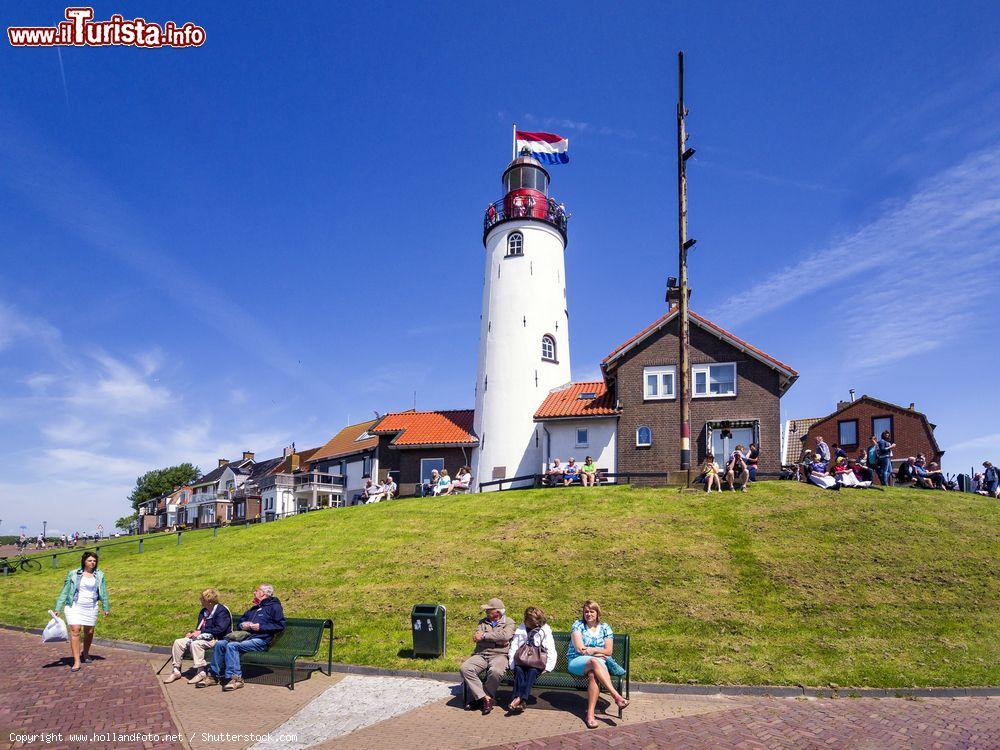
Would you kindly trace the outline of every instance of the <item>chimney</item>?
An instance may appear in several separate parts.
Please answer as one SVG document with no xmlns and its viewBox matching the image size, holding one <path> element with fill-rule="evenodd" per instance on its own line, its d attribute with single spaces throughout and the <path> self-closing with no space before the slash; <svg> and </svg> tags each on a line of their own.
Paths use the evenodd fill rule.
<svg viewBox="0 0 1000 750">
<path fill-rule="evenodd" d="M 298 471 L 300 467 L 300 454 L 296 453 L 292 453 L 289 458 L 290 472 L 294 473 Z"/>
<path fill-rule="evenodd" d="M 850 401 L 853 403 L 855 400 L 855 389 L 851 388 L 849 391 L 850 397 Z"/>
<path fill-rule="evenodd" d="M 838 411 L 842 409 L 847 406 L 849 406 L 851 402 L 847 401 L 838 401 L 837 405 L 837 409 Z"/>
<path fill-rule="evenodd" d="M 228 459 L 224 458 L 219 458 L 218 461 L 218 467 L 220 467 L 225 466 L 228 462 L 229 464 Z"/>
<path fill-rule="evenodd" d="M 244 451 L 243 454 L 243 460 L 254 460 L 255 453 L 253 452 Z"/>
<path fill-rule="evenodd" d="M 293 446 L 288 446 L 283 449 L 283 458 L 287 459 L 290 456 L 295 452 Z"/>
<path fill-rule="evenodd" d="M 909 405 L 909 410 L 914 411 L 915 409 L 915 403 L 913 402 L 912 401 Z"/>
</svg>

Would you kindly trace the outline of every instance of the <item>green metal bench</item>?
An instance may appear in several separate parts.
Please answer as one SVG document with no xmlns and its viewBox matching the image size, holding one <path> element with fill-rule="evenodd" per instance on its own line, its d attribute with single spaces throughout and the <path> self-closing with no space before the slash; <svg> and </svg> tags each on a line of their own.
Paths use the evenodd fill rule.
<svg viewBox="0 0 1000 750">
<path fill-rule="evenodd" d="M 294 689 L 295 679 L 295 661 L 301 657 L 311 657 L 318 654 L 324 631 L 329 629 L 329 634 L 327 675 L 332 674 L 333 622 L 329 619 L 286 618 L 284 630 L 276 636 L 266 651 L 258 652 L 246 652 L 241 655 L 241 665 L 266 668 L 277 667 L 289 670 L 291 675 L 289 689 Z"/>
<path fill-rule="evenodd" d="M 542 673 L 536 681 L 533 689 L 587 691 L 588 678 L 573 675 L 568 672 L 567 651 L 570 641 L 570 632 L 554 631 L 553 635 L 558 656 L 553 671 Z M 627 671 L 621 676 L 610 675 L 610 679 L 616 690 L 628 700 L 630 691 L 630 640 L 628 634 L 615 633 L 613 640 L 612 657 Z M 501 685 L 513 687 L 514 682 L 513 668 L 506 670 L 501 680 Z M 463 681 L 463 703 L 468 704 L 467 688 Z M 484 679 L 486 674 L 485 669 L 480 675 L 480 679 Z M 622 718 L 622 709 L 618 709 L 618 717 Z M 602 692 L 606 692 L 602 686 Z"/>
</svg>

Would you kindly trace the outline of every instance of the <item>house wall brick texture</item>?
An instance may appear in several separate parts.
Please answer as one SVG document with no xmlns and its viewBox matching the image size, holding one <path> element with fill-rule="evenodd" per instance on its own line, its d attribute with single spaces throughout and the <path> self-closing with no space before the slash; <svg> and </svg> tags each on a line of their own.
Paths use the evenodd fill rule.
<svg viewBox="0 0 1000 750">
<path fill-rule="evenodd" d="M 922 413 L 902 407 L 893 407 L 863 397 L 841 410 L 810 426 L 803 449 L 815 450 L 815 437 L 822 436 L 830 446 L 839 441 L 838 422 L 858 419 L 858 446 L 843 446 L 849 455 L 856 456 L 870 445 L 873 418 L 891 416 L 893 420 L 893 439 L 897 446 L 894 452 L 894 462 L 922 452 L 929 460 L 940 463 L 943 453 L 936 448 L 929 428 Z"/>
<path fill-rule="evenodd" d="M 623 356 L 614 371 L 617 393 L 622 408 L 618 434 L 618 472 L 654 472 L 680 470 L 680 400 L 644 401 L 643 367 L 678 364 L 678 323 L 675 319 L 660 332 Z M 724 420 L 760 420 L 760 472 L 777 472 L 780 468 L 780 411 L 779 376 L 776 371 L 695 325 L 690 326 L 691 347 L 690 358 L 692 365 L 735 361 L 737 368 L 737 395 L 733 397 L 691 398 L 692 469 L 699 466 L 706 454 L 705 422 Z M 654 434 L 650 448 L 636 448 L 636 429 L 641 425 L 649 426 Z"/>
</svg>

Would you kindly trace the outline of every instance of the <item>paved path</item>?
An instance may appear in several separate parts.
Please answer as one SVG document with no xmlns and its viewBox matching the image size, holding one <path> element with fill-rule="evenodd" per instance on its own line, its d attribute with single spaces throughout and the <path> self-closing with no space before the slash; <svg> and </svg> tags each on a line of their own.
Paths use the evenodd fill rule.
<svg viewBox="0 0 1000 750">
<path fill-rule="evenodd" d="M 101 748 L 131 748 L 179 750 L 183 747 L 166 701 L 149 667 L 146 654 L 119 649 L 105 649 L 95 645 L 91 652 L 96 659 L 74 674 L 69 671 L 71 661 L 69 643 L 42 644 L 40 636 L 0 630 L 0 654 L 2 658 L 0 683 L 0 747 L 43 747 L 53 750 L 68 748 L 94 750 Z M 12 741 L 11 733 L 38 735 L 47 732 L 63 735 L 45 743 L 38 737 L 19 742 Z M 88 736 L 86 742 L 69 736 L 77 733 Z M 147 735 L 136 740 L 127 735 Z M 160 735 L 158 740 L 148 735 Z"/>
<path fill-rule="evenodd" d="M 684 750 L 840 750 L 974 750 L 997 750 L 1000 746 L 1000 700 L 995 698 L 917 699 L 755 699 L 741 700 L 744 705 L 710 714 L 631 724 L 622 727 L 570 733 L 540 739 L 492 745 L 490 750 L 610 750 L 647 750 L 653 748 Z"/>
</svg>

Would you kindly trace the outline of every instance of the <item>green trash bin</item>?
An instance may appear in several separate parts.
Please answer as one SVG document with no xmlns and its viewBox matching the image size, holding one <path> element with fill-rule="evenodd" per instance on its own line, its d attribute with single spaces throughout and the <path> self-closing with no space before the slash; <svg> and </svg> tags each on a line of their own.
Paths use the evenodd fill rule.
<svg viewBox="0 0 1000 750">
<path fill-rule="evenodd" d="M 411 614 L 411 627 L 413 638 L 413 656 L 440 657 L 445 655 L 446 647 L 446 606 L 434 604 L 417 604 L 412 607 Z"/>
</svg>

